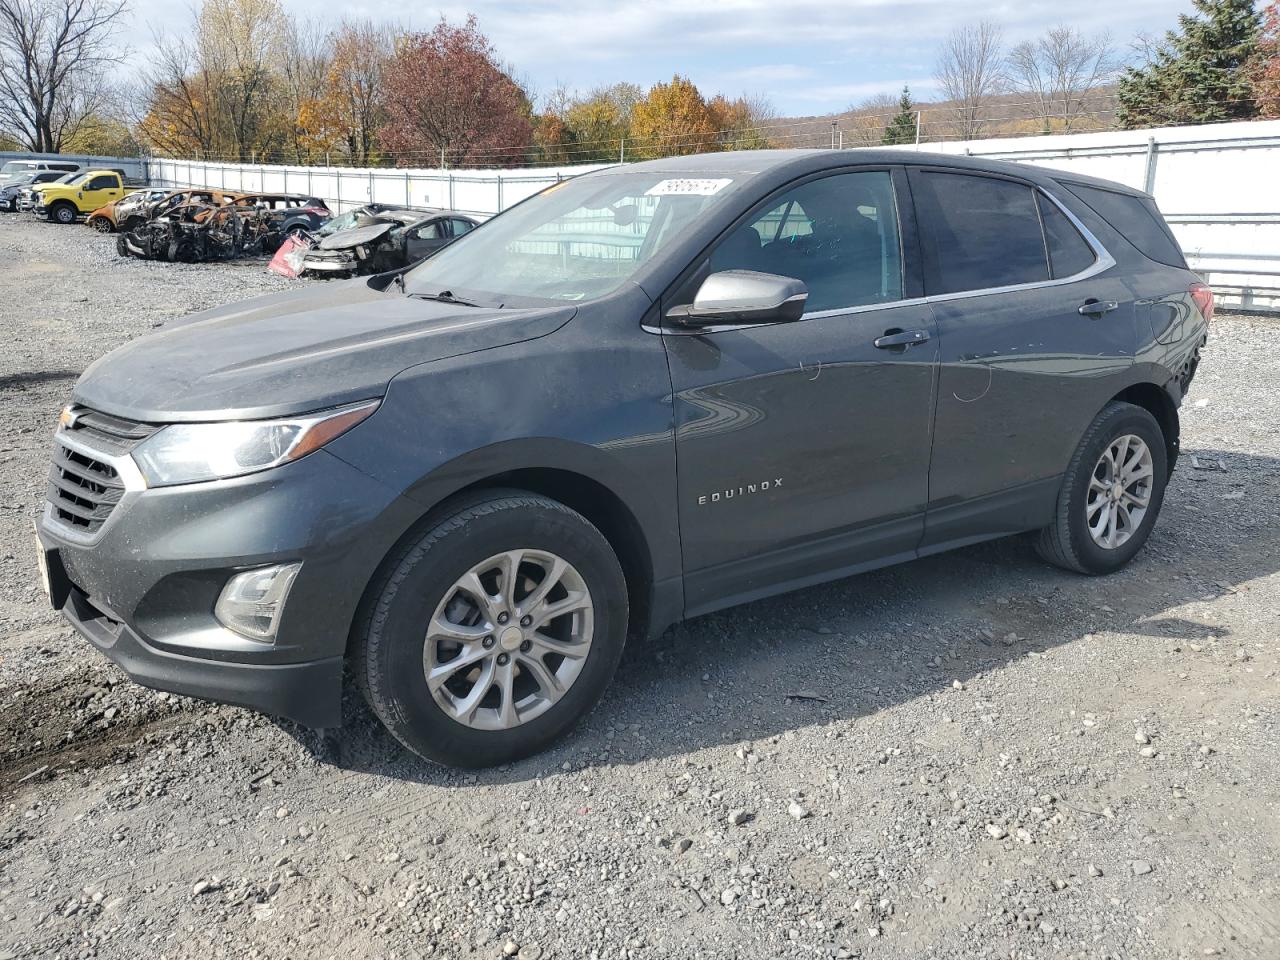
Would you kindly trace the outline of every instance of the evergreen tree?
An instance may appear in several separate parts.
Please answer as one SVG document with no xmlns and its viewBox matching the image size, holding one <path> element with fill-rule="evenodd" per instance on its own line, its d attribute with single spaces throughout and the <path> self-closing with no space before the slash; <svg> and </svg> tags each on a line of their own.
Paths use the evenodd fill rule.
<svg viewBox="0 0 1280 960">
<path fill-rule="evenodd" d="M 1257 115 L 1247 67 L 1257 51 L 1261 23 L 1253 0 L 1193 0 L 1196 13 L 1179 15 L 1178 29 L 1169 31 L 1141 67 L 1127 69 L 1120 79 L 1118 118 L 1125 128 L 1247 119 Z"/>
<path fill-rule="evenodd" d="M 886 127 L 882 141 L 883 145 L 897 145 L 914 143 L 916 138 L 917 115 L 916 108 L 911 98 L 908 87 L 904 85 L 903 91 L 899 103 L 899 112 Z"/>
</svg>

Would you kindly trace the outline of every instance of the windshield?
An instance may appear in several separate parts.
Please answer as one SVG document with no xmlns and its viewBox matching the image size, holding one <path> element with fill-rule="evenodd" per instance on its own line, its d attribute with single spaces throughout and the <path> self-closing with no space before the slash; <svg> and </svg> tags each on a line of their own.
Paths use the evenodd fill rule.
<svg viewBox="0 0 1280 960">
<path fill-rule="evenodd" d="M 432 296 L 446 290 L 460 298 L 494 304 L 520 300 L 551 301 L 583 301 L 603 296 L 617 289 L 642 266 L 679 237 L 686 227 L 741 184 L 729 177 L 672 177 L 661 172 L 625 172 L 575 178 L 551 187 L 459 239 L 404 275 L 406 293 Z"/>
</svg>

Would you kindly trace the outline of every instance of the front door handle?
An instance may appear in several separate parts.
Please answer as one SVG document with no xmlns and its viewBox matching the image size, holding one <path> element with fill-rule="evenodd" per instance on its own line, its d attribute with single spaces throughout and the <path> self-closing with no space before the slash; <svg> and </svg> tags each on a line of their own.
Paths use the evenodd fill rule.
<svg viewBox="0 0 1280 960">
<path fill-rule="evenodd" d="M 1118 309 L 1119 303 L 1113 300 L 1099 300 L 1091 298 L 1083 303 L 1077 310 L 1083 316 L 1099 317 L 1111 311 Z"/>
<path fill-rule="evenodd" d="M 904 348 L 911 345 L 926 342 L 930 337 L 928 332 L 924 330 L 903 330 L 895 328 L 885 331 L 884 335 L 873 341 L 875 347 L 882 349 Z"/>
</svg>

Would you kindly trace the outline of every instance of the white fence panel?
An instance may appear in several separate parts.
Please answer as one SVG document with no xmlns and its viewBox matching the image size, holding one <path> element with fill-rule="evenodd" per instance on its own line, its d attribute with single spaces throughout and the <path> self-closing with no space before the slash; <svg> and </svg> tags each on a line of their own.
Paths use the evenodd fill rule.
<svg viewBox="0 0 1280 960">
<path fill-rule="evenodd" d="M 219 163 L 158 158 L 151 161 L 152 182 L 161 185 L 184 186 L 209 186 L 234 191 L 257 192 L 291 192 L 320 196 L 337 212 L 371 202 L 447 208 L 483 217 L 490 216 L 561 179 L 596 169 L 601 165 L 505 170 L 441 170 L 429 169 L 312 167 Z"/>
</svg>

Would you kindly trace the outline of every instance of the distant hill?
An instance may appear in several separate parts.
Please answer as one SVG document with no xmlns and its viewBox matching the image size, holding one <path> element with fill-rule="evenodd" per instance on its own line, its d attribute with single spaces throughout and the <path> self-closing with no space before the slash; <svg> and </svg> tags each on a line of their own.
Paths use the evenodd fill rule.
<svg viewBox="0 0 1280 960">
<path fill-rule="evenodd" d="M 777 146 L 824 147 L 831 145 L 833 120 L 837 125 L 837 141 L 842 131 L 845 147 L 881 144 L 886 126 L 898 112 L 898 97 L 886 95 L 835 114 L 812 116 L 780 117 L 770 123 L 766 132 Z M 980 117 L 979 138 L 1035 135 L 1039 133 L 1062 133 L 1068 130 L 1066 118 L 1058 116 L 1049 117 L 1049 131 L 1028 94 L 1009 93 L 992 97 Z M 1116 86 L 1109 85 L 1096 88 L 1085 97 L 1079 108 L 1073 108 L 1069 129 L 1074 132 L 1115 128 Z M 922 115 L 921 142 L 962 139 L 958 122 L 956 101 L 933 101 L 916 104 Z M 1052 112 L 1059 115 L 1065 112 L 1059 103 Z"/>
</svg>

